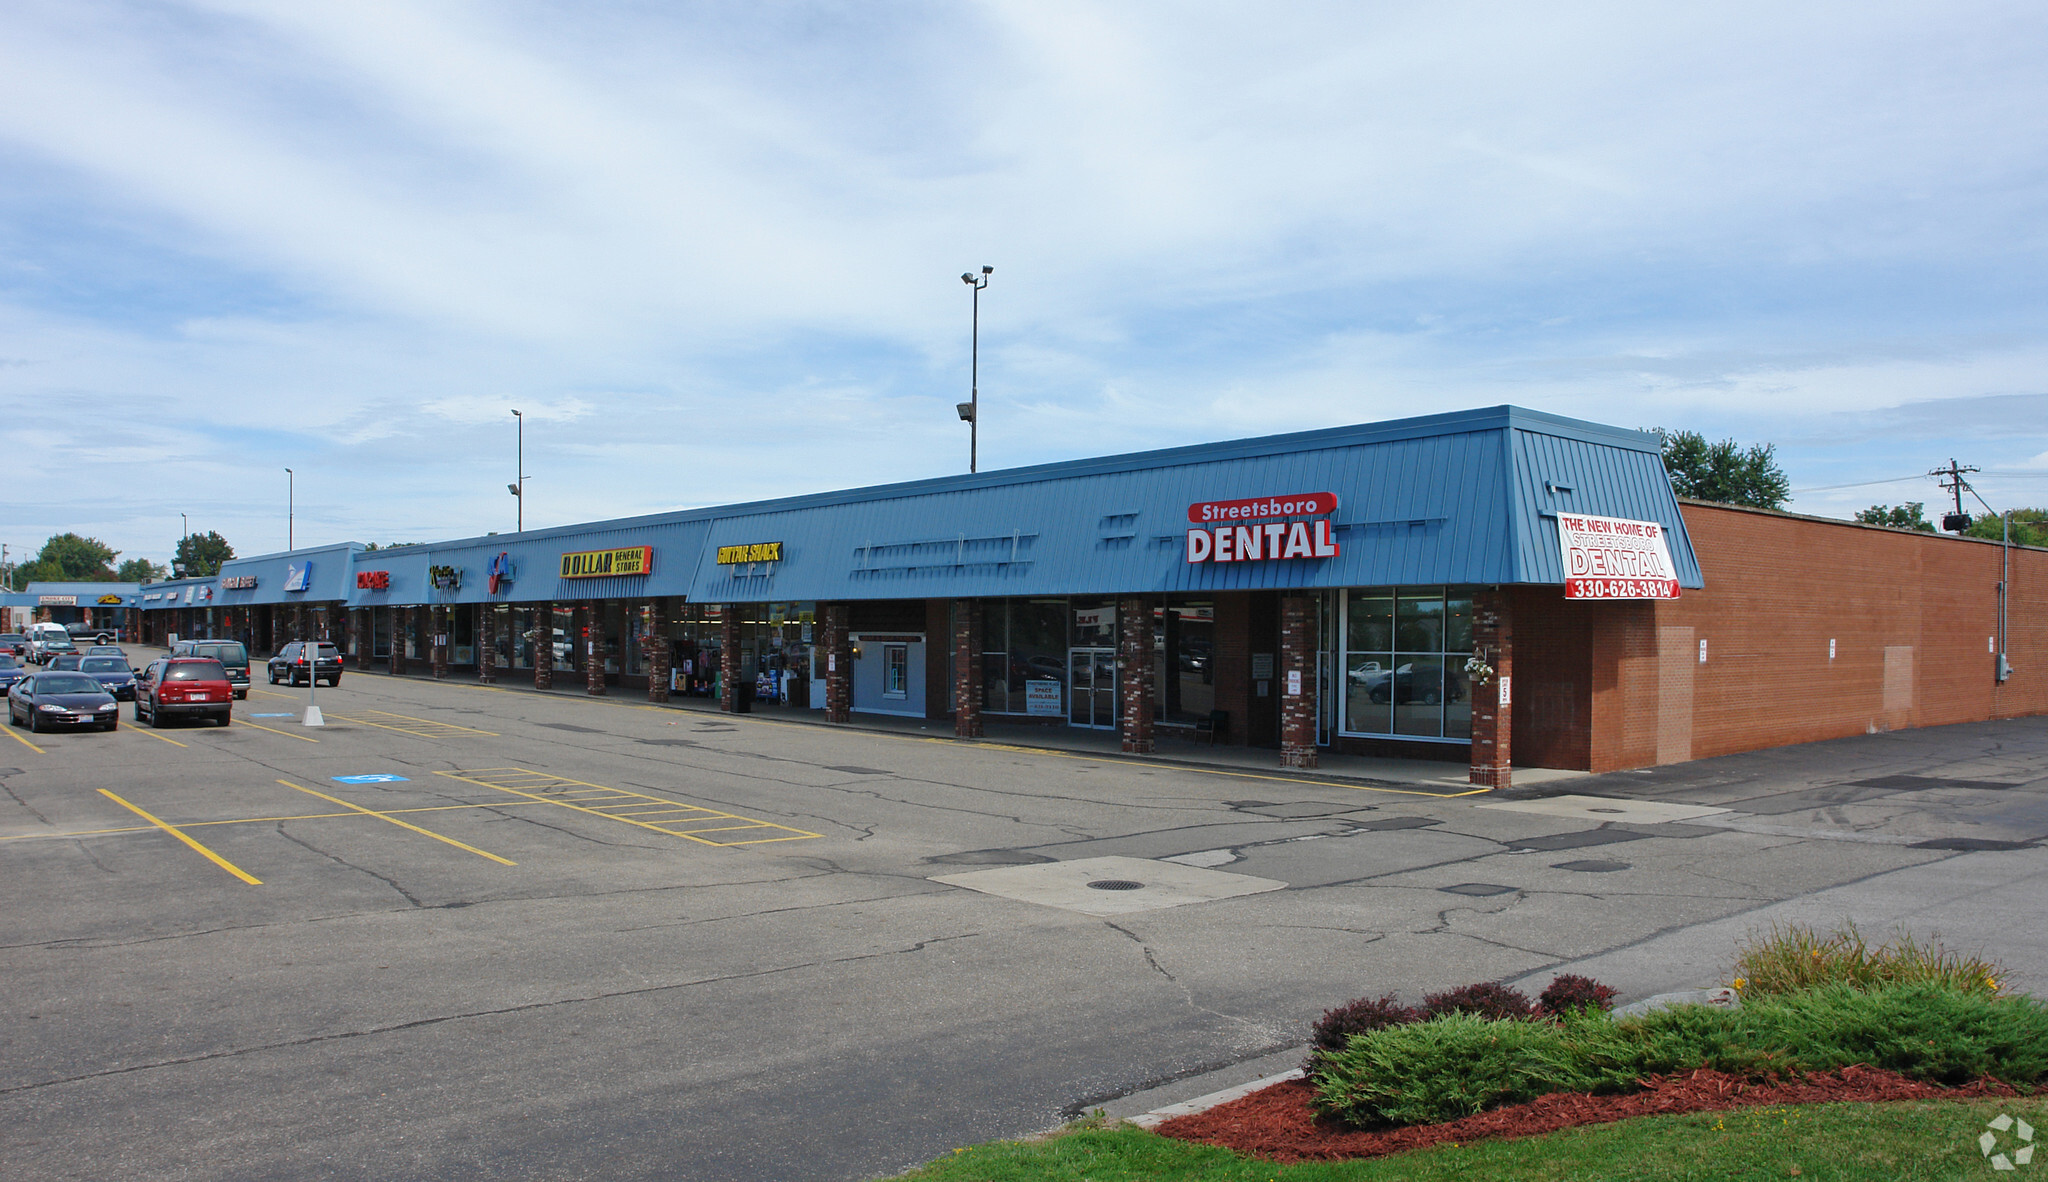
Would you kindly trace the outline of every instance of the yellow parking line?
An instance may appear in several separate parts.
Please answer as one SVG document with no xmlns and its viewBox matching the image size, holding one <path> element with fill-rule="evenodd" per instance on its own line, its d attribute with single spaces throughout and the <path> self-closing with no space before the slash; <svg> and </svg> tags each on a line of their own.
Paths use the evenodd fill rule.
<svg viewBox="0 0 2048 1182">
<path fill-rule="evenodd" d="M 480 730 L 455 724 L 420 718 L 379 710 L 371 710 L 367 713 L 382 715 L 386 717 L 397 718 L 442 728 L 467 731 L 474 734 L 492 737 L 499 737 L 497 733 Z"/>
<path fill-rule="evenodd" d="M 45 750 L 21 735 L 15 732 L 11 718 L 7 727 L 7 733 L 18 741 L 40 754 L 48 754 Z"/>
<path fill-rule="evenodd" d="M 363 807 L 333 796 L 280 779 L 278 783 L 363 814 L 375 817 L 416 833 L 429 837 L 507 866 L 516 866 L 514 862 L 457 840 L 408 823 L 388 814 Z"/>
<path fill-rule="evenodd" d="M 271 733 L 293 738 L 311 743 L 317 743 L 319 740 L 306 736 L 296 734 L 244 720 L 244 725 L 267 731 Z"/>
<path fill-rule="evenodd" d="M 153 729 L 145 729 L 138 723 L 130 728 L 131 730 L 182 748 L 188 745 L 155 733 Z"/>
<path fill-rule="evenodd" d="M 516 783 L 538 778 L 542 781 L 604 791 L 603 787 L 561 777 L 548 777 L 527 769 L 505 768 L 501 769 L 473 769 L 461 772 L 439 771 L 435 774 L 603 818 L 708 845 L 726 848 L 743 845 L 818 838 L 822 835 L 783 825 L 639 793 L 615 790 L 616 795 L 601 800 L 634 799 L 695 812 L 705 821 L 737 820 L 741 825 L 720 827 L 719 831 L 742 829 L 778 830 L 787 835 L 743 841 L 720 842 L 694 836 L 689 832 L 643 821 L 612 811 L 587 807 L 559 796 L 544 796 L 507 786 L 499 780 L 476 778 L 497 773 Z"/>
<path fill-rule="evenodd" d="M 364 815 L 359 811 L 352 812 L 240 818 L 209 821 L 183 822 L 179 827 L 185 829 L 214 826 L 249 824 L 270 824 L 305 820 L 350 818 Z M 151 826 L 134 826 L 77 831 L 0 835 L 0 842 L 19 840 L 81 837 L 155 831 Z M 520 807 L 527 803 L 539 802 L 515 801 L 432 806 L 385 810 L 392 814 Z"/>
<path fill-rule="evenodd" d="M 98 789 L 101 793 L 130 810 L 164 831 L 170 833 L 191 848 L 250 885 L 261 885 L 261 881 L 250 875 L 192 838 L 184 832 L 106 789 Z"/>
</svg>

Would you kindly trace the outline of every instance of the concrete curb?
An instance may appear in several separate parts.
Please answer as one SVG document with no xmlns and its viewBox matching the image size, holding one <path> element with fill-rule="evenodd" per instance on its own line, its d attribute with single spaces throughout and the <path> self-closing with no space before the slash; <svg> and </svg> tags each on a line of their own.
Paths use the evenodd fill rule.
<svg viewBox="0 0 2048 1182">
<path fill-rule="evenodd" d="M 1174 1117 L 1199 1113 L 1274 1085 L 1304 1077 L 1304 1070 L 1297 1068 L 1192 1099 L 1153 1110 L 1127 1119 L 1129 1123 L 1142 1128 L 1151 1129 Z"/>
</svg>

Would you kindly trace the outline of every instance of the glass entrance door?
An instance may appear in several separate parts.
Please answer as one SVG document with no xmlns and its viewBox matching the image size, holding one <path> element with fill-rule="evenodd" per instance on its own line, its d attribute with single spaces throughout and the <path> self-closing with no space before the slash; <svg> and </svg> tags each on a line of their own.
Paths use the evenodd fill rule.
<svg viewBox="0 0 2048 1182">
<path fill-rule="evenodd" d="M 1071 725 L 1101 729 L 1114 729 L 1117 724 L 1118 679 L 1115 648 L 1070 648 L 1069 667 L 1069 717 Z"/>
</svg>

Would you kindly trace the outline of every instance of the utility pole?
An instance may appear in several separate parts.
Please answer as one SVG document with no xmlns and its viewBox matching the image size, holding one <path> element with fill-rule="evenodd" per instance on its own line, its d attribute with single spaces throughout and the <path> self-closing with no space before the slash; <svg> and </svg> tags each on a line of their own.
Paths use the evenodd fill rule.
<svg viewBox="0 0 2048 1182">
<path fill-rule="evenodd" d="M 1962 495 L 1966 491 L 1976 494 L 1964 478 L 1965 474 L 1979 472 L 1977 467 L 1960 465 L 1952 458 L 1948 467 L 1930 470 L 1929 475 L 1941 480 L 1941 488 L 1954 494 L 1954 512 L 1944 515 L 1942 528 L 1946 531 L 1960 534 L 1969 528 L 1972 523 L 1969 515 L 1964 512 L 1962 505 Z"/>
</svg>

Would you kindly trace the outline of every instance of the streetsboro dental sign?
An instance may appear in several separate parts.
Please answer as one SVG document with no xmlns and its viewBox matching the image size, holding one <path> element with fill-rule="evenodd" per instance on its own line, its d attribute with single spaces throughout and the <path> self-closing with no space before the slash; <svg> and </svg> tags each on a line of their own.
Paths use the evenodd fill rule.
<svg viewBox="0 0 2048 1182">
<path fill-rule="evenodd" d="M 1659 523 L 1562 513 L 1557 517 L 1567 599 L 1676 599 L 1681 594 L 1663 527 Z"/>
<path fill-rule="evenodd" d="M 1225 524 L 1207 528 L 1191 528 L 1186 533 L 1186 560 L 1189 564 L 1326 558 L 1337 557 L 1341 552 L 1326 515 L 1335 512 L 1338 498 L 1331 492 L 1195 503 L 1188 507 L 1188 519 L 1200 526 L 1210 523 L 1246 521 L 1259 524 Z M 1314 517 L 1313 521 L 1278 519 Z"/>
<path fill-rule="evenodd" d="M 1188 520 L 1195 524 L 1264 520 L 1278 518 L 1327 515 L 1336 511 L 1338 499 L 1334 493 L 1322 492 L 1279 497 L 1268 497 L 1195 503 L 1188 507 Z"/>
</svg>

